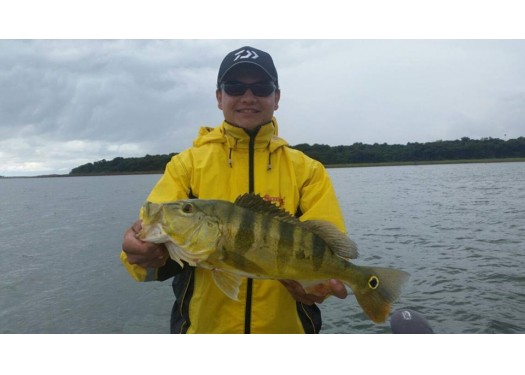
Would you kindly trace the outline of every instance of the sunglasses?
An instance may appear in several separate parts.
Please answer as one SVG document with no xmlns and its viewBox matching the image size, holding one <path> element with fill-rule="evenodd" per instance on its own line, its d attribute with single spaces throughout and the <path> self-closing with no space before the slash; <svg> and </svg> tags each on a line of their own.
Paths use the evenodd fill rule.
<svg viewBox="0 0 525 375">
<path fill-rule="evenodd" d="M 249 88 L 253 94 L 258 97 L 266 97 L 272 94 L 277 88 L 274 82 L 270 82 L 258 83 L 246 84 L 238 82 L 224 82 L 220 84 L 220 88 L 230 96 L 240 96 L 245 94 Z"/>
</svg>

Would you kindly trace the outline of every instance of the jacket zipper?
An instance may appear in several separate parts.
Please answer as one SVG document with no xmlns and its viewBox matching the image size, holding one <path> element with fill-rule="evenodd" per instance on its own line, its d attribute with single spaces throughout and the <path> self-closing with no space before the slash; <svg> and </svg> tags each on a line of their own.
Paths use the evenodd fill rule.
<svg viewBox="0 0 525 375">
<path fill-rule="evenodd" d="M 247 280 L 247 289 L 245 311 L 245 323 L 244 334 L 251 334 L 251 317 L 252 299 L 253 283 L 253 279 L 249 278 Z M 254 193 L 254 157 L 255 139 L 257 135 L 257 131 L 249 134 L 250 138 L 249 145 L 249 193 Z"/>
<path fill-rule="evenodd" d="M 186 286 L 182 295 L 179 311 L 180 316 L 184 319 L 184 320 L 181 325 L 179 333 L 186 333 L 189 327 L 184 327 L 187 325 L 189 318 L 189 310 L 187 315 L 186 316 L 183 312 L 183 308 L 186 296 L 187 295 L 189 286 L 191 282 L 194 271 L 189 273 L 188 282 L 187 280 Z"/>
</svg>

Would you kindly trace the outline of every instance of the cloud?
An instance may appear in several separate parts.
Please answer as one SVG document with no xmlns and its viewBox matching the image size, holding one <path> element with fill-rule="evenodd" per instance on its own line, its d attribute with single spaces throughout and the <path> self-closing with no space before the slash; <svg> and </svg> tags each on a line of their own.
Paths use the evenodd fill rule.
<svg viewBox="0 0 525 375">
<path fill-rule="evenodd" d="M 184 53 L 188 47 L 195 48 L 191 44 L 168 41 L 147 42 L 135 41 L 2 41 L 0 51 L 0 131 L 2 150 L 0 174 L 8 174 L 14 171 L 41 173 L 50 171 L 60 166 L 59 172 L 70 171 L 76 161 L 94 161 L 104 157 L 127 156 L 139 153 L 166 153 L 189 146 L 189 140 L 180 138 L 167 142 L 166 135 L 186 135 L 185 127 L 195 132 L 191 117 L 198 112 L 191 109 L 196 103 L 213 104 L 213 77 L 215 70 L 203 63 L 193 63 L 195 56 L 193 50 Z M 85 144 L 90 148 L 80 150 L 82 157 L 66 157 L 72 143 Z M 206 91 L 210 93 L 208 101 L 202 99 Z M 30 161 L 38 156 L 40 161 Z M 60 154 L 66 159 L 63 163 Z M 55 160 L 51 166 L 49 160 Z"/>
<path fill-rule="evenodd" d="M 463 137 L 516 137 L 524 135 L 525 76 L 521 73 L 525 62 L 525 40 L 172 40 L 0 40 L 0 175 L 64 173 L 83 163 L 120 156 L 138 156 L 178 152 L 190 146 L 200 125 L 215 126 L 223 119 L 215 100 L 215 82 L 219 63 L 227 52 L 244 45 L 251 45 L 271 52 L 277 67 L 282 92 L 280 107 L 276 114 L 280 124 L 280 134 L 291 143 L 320 143 L 329 144 L 422 142 Z"/>
<path fill-rule="evenodd" d="M 33 175 L 36 171 L 39 174 L 67 174 L 72 169 L 71 165 L 77 166 L 101 159 L 100 155 L 109 155 L 113 158 L 120 155 L 128 156 L 135 155 L 145 155 L 144 146 L 139 143 L 117 144 L 104 141 L 96 141 L 74 140 L 62 141 L 34 136 L 36 137 L 12 138 L 0 141 L 0 170 L 4 175 L 21 176 Z"/>
<path fill-rule="evenodd" d="M 502 137 L 504 133 L 498 132 L 493 123 L 493 119 L 506 116 L 509 112 L 502 104 L 503 98 L 511 93 L 519 96 L 525 89 L 520 66 L 524 61 L 522 41 L 356 41 L 341 43 L 332 40 L 313 51 L 306 51 L 305 56 L 330 56 L 325 59 L 311 59 L 290 67 L 286 74 L 295 81 L 289 83 L 290 90 L 283 93 L 283 103 L 291 95 L 286 118 L 291 124 L 298 113 L 322 123 L 322 127 L 310 126 L 307 132 L 298 135 L 306 142 L 315 137 L 330 144 L 360 142 L 398 143 L 431 141 L 439 139 L 454 139 L 471 134 L 483 136 Z M 523 135 L 523 124 L 520 131 L 504 120 L 509 135 L 518 136 Z M 523 121 L 523 114 L 516 116 Z"/>
</svg>

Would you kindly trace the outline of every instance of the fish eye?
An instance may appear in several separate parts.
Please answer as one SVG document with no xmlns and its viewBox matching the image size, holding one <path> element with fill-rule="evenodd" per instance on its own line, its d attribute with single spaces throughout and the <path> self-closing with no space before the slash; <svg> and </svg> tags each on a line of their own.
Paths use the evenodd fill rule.
<svg viewBox="0 0 525 375">
<path fill-rule="evenodd" d="M 188 214 L 193 212 L 193 206 L 191 204 L 187 203 L 183 205 L 182 210 L 183 212 Z"/>
</svg>

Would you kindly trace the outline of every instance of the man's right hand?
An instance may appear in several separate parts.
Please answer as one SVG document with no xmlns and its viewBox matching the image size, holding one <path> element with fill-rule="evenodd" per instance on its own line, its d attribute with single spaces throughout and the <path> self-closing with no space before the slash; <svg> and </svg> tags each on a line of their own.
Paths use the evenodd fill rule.
<svg viewBox="0 0 525 375">
<path fill-rule="evenodd" d="M 131 264 L 136 264 L 145 268 L 159 268 L 164 266 L 169 256 L 167 249 L 163 244 L 156 244 L 139 240 L 135 235 L 140 232 L 142 228 L 142 222 L 138 220 L 125 232 L 122 244 L 122 250 L 126 253 L 128 262 Z"/>
</svg>

